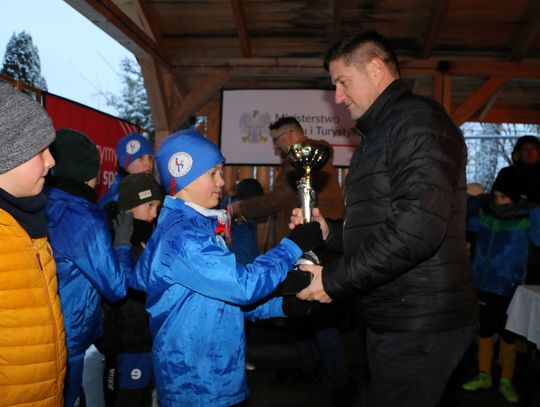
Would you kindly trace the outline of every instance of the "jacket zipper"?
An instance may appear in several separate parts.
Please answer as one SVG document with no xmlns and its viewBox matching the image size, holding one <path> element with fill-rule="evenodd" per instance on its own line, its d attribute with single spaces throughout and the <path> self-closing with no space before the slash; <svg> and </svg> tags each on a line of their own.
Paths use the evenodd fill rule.
<svg viewBox="0 0 540 407">
<path fill-rule="evenodd" d="M 56 323 L 56 319 L 54 317 L 53 306 L 49 291 L 49 287 L 46 280 L 40 254 L 39 249 L 35 240 L 30 237 L 35 253 L 36 259 L 40 272 L 40 276 L 44 286 L 46 293 L 49 306 L 49 312 L 52 324 L 53 330 L 54 341 L 56 357 L 56 387 L 58 386 L 59 370 L 60 362 L 59 358 L 60 356 L 58 332 L 58 327 Z M 61 393 L 59 388 L 57 387 L 57 396 L 60 400 Z"/>
</svg>

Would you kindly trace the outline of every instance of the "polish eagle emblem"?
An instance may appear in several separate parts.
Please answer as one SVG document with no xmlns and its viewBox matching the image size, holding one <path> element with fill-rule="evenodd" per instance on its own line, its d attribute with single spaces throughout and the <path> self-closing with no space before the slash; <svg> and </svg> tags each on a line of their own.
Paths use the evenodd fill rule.
<svg viewBox="0 0 540 407">
<path fill-rule="evenodd" d="M 268 127 L 272 120 L 270 114 L 266 112 L 261 113 L 257 110 L 253 110 L 250 114 L 246 112 L 241 115 L 239 123 L 239 127 L 242 133 L 242 141 L 252 143 L 266 142 L 268 139 Z"/>
</svg>

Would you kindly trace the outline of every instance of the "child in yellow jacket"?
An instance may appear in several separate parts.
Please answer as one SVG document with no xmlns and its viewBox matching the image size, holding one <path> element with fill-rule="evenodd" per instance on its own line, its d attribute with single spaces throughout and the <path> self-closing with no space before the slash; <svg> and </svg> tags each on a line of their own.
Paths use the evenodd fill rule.
<svg viewBox="0 0 540 407">
<path fill-rule="evenodd" d="M 63 392 L 66 358 L 64 326 L 57 289 L 56 268 L 46 234 L 45 197 L 42 193 L 45 175 L 55 162 L 47 148 L 55 138 L 55 132 L 50 119 L 41 106 L 30 97 L 21 93 L 6 83 L 0 83 L 0 243 L 0 371 L 0 405 L 38 405 L 42 407 L 57 407 L 63 405 Z"/>
</svg>

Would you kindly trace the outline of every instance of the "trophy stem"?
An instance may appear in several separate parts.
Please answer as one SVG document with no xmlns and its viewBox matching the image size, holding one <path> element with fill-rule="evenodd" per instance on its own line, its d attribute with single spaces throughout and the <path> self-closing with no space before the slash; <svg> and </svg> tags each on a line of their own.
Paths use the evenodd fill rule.
<svg viewBox="0 0 540 407">
<path fill-rule="evenodd" d="M 295 168 L 304 170 L 304 176 L 297 181 L 297 191 L 304 218 L 304 223 L 312 221 L 312 210 L 316 205 L 316 192 L 312 184 L 311 174 L 312 170 L 316 170 L 322 168 L 330 157 L 330 150 L 327 146 L 312 144 L 295 144 L 289 148 L 288 158 L 291 163 Z M 311 283 L 312 277 L 310 273 L 300 272 L 298 265 L 303 264 L 321 264 L 317 256 L 313 251 L 305 252 L 302 257 L 298 259 L 294 268 L 288 275 L 282 287 L 282 295 L 294 295 L 302 289 L 306 287 Z"/>
</svg>

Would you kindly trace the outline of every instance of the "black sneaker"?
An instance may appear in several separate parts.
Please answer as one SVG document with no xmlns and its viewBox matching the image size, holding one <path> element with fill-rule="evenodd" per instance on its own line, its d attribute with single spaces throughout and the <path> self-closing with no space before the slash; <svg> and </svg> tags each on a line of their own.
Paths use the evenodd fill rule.
<svg viewBox="0 0 540 407">
<path fill-rule="evenodd" d="M 316 370 L 303 370 L 297 367 L 288 368 L 279 370 L 274 373 L 274 376 L 277 381 L 283 383 L 318 383 L 321 378 L 319 372 Z"/>
<path fill-rule="evenodd" d="M 332 390 L 332 401 L 330 407 L 349 407 L 353 405 L 354 398 L 357 390 L 357 386 L 356 382 L 351 379 L 347 383 L 338 386 L 334 386 Z"/>
</svg>

